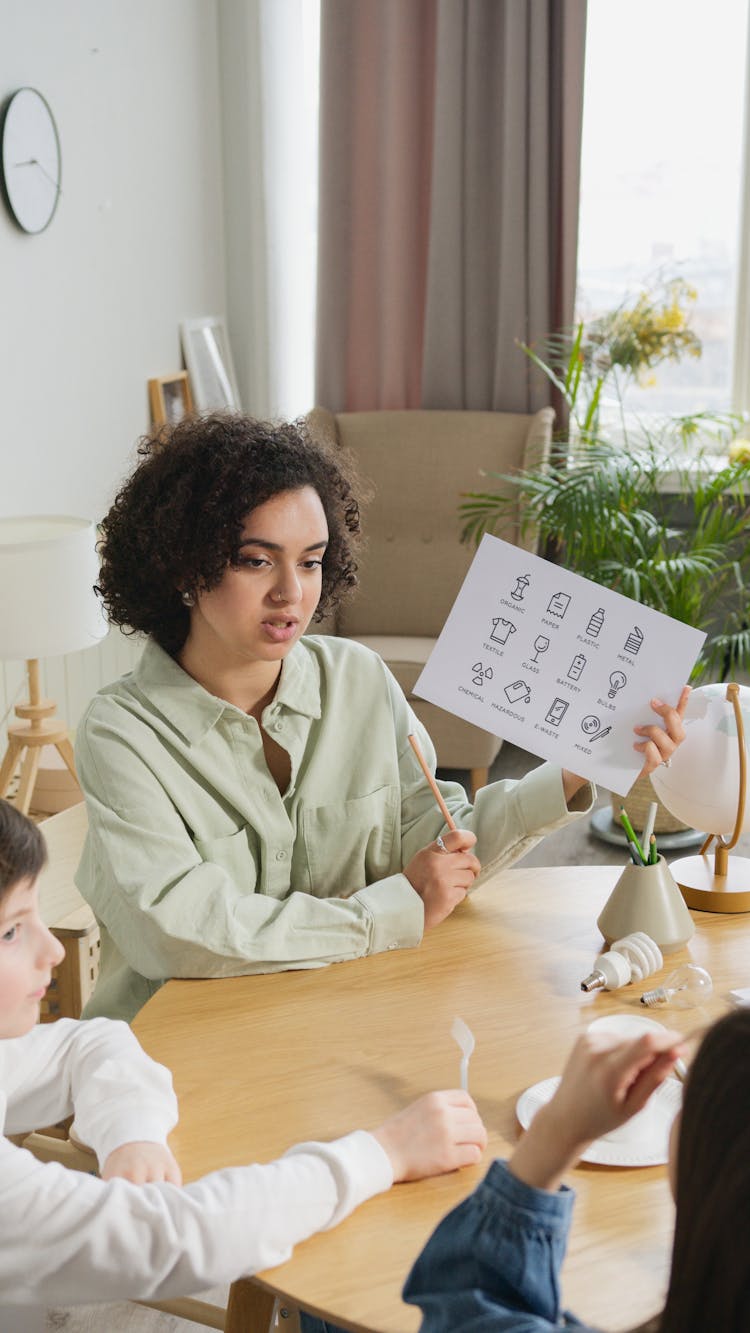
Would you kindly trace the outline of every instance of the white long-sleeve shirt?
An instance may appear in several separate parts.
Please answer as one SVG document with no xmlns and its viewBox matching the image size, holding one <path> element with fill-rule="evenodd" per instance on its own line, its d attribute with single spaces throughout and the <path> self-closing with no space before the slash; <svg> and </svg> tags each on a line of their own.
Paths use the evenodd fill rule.
<svg viewBox="0 0 750 1333">
<path fill-rule="evenodd" d="M 277 1162 L 218 1171 L 182 1189 L 168 1183 L 139 1186 L 118 1178 L 109 1182 L 44 1163 L 0 1136 L 0 1329 L 21 1328 L 27 1333 L 43 1325 L 42 1307 L 132 1298 L 157 1299 L 189 1294 L 281 1263 L 288 1258 L 296 1242 L 337 1223 L 365 1199 L 390 1187 L 393 1175 L 387 1155 L 370 1133 L 358 1131 L 334 1142 L 299 1144 Z M 25 1037 L 0 1041 L 0 1129 L 9 1135 L 33 1130 L 75 1112 L 75 1135 L 94 1149 L 101 1164 L 116 1147 L 135 1140 L 164 1143 L 178 1116 L 169 1072 L 148 1058 L 126 1024 L 97 1018 L 86 1022 L 62 1020 L 35 1028 Z"/>
</svg>

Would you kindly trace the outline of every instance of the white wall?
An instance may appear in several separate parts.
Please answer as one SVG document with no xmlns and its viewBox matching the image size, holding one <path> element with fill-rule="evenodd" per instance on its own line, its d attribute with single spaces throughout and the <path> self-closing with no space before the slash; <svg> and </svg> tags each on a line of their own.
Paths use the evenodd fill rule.
<svg viewBox="0 0 750 1333">
<path fill-rule="evenodd" d="M 189 315 L 225 312 L 225 265 L 219 73 L 216 0 L 0 0 L 0 102 L 24 84 L 37 88 L 52 106 L 62 144 L 62 197 L 48 230 L 34 237 L 19 231 L 0 202 L 0 515 L 62 511 L 97 518 L 105 512 L 119 480 L 131 469 L 134 441 L 148 426 L 147 379 L 181 367 L 178 323 Z M 48 666 L 48 688 L 74 723 L 82 700 L 134 656 L 119 643 Z M 20 666 L 0 666 L 0 721 L 17 687 Z"/>
<path fill-rule="evenodd" d="M 216 0 L 0 0 L 0 98 L 26 84 L 39 88 L 54 110 L 62 143 L 62 197 L 49 229 L 37 236 L 24 235 L 0 207 L 0 270 L 2 277 L 0 332 L 0 380 L 2 384 L 0 514 L 45 511 L 99 516 L 107 506 L 117 479 L 127 471 L 134 439 L 148 426 L 147 378 L 181 367 L 177 323 L 187 315 L 223 312 L 225 283 Z"/>
</svg>

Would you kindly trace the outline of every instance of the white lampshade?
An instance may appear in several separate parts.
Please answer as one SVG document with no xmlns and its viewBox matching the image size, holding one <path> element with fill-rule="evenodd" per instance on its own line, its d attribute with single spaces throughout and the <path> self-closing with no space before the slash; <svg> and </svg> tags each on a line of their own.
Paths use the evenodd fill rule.
<svg viewBox="0 0 750 1333">
<path fill-rule="evenodd" d="M 17 660 L 53 657 L 87 648 L 105 637 L 108 628 L 100 603 L 93 590 L 99 574 L 95 523 L 75 516 L 0 517 L 0 659 Z"/>
<path fill-rule="evenodd" d="M 673 815 L 684 823 L 713 834 L 727 835 L 733 832 L 737 817 L 739 785 L 739 758 L 736 720 L 732 704 L 727 698 L 727 684 L 714 684 L 692 690 L 685 712 L 685 739 L 675 752 L 669 767 L 661 766 L 650 777 L 659 799 Z M 745 749 L 750 742 L 750 687 L 740 686 L 739 699 L 745 734 Z M 750 832 L 750 799 L 745 808 L 742 832 Z"/>
</svg>

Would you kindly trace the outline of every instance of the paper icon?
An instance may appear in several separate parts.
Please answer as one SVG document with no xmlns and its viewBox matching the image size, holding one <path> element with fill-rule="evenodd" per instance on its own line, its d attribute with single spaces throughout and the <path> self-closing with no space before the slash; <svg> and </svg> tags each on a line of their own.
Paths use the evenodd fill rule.
<svg viewBox="0 0 750 1333">
<path fill-rule="evenodd" d="M 571 599 L 571 595 L 561 592 L 556 592 L 549 601 L 547 609 L 549 613 L 554 615 L 562 619 L 565 615 Z"/>
</svg>

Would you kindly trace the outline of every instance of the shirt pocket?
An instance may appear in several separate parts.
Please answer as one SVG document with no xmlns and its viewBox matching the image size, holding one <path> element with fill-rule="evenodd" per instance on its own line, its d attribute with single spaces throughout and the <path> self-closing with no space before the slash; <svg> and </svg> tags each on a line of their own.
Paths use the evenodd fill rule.
<svg viewBox="0 0 750 1333">
<path fill-rule="evenodd" d="M 253 892 L 258 888 L 259 872 L 259 858 L 254 830 L 248 825 L 230 835 L 206 839 L 194 838 L 194 844 L 197 852 L 203 862 L 217 866 L 225 872 L 238 889 L 247 892 Z"/>
<path fill-rule="evenodd" d="M 301 830 L 308 878 L 307 891 L 320 898 L 332 897 L 356 890 L 396 872 L 400 867 L 400 838 L 398 828 L 400 793 L 397 786 L 383 786 L 371 793 L 346 801 L 312 808 L 306 807 L 302 813 Z"/>
</svg>

